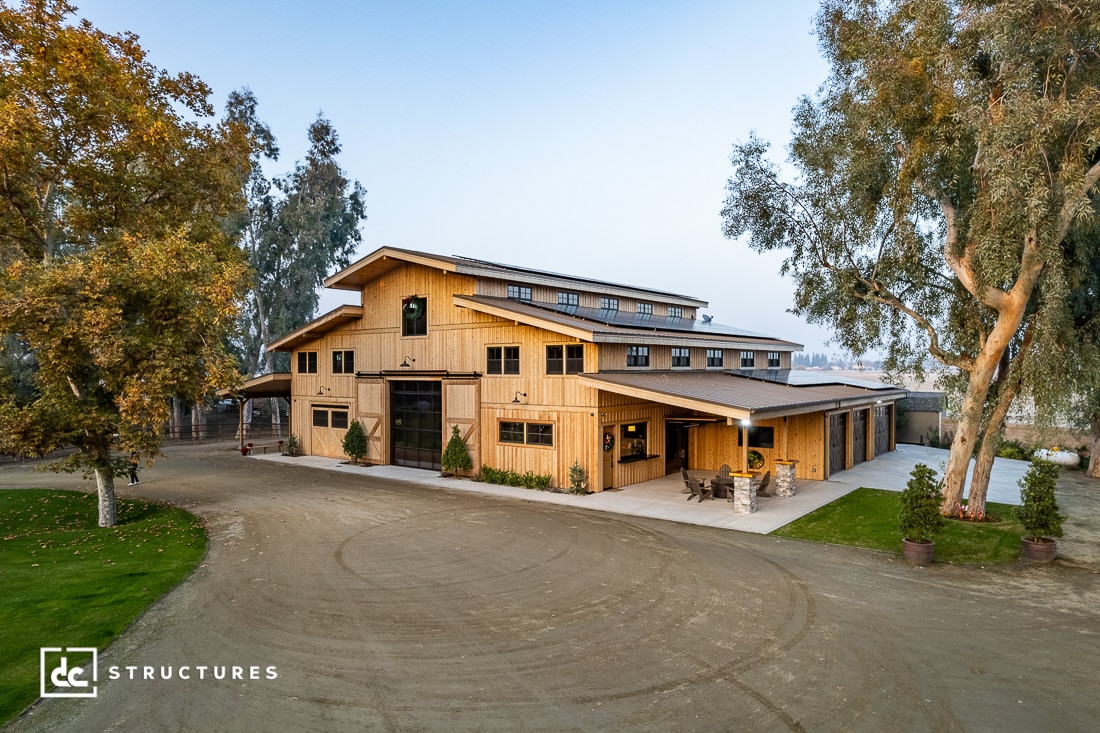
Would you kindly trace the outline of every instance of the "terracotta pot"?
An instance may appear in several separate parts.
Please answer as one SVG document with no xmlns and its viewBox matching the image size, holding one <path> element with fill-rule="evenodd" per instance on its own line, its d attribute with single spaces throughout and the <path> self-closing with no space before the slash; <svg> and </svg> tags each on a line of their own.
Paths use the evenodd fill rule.
<svg viewBox="0 0 1100 733">
<path fill-rule="evenodd" d="M 1022 540 L 1022 554 L 1025 559 L 1038 562 L 1049 562 L 1056 558 L 1057 551 L 1057 544 L 1056 540 L 1044 537 L 1032 538 L 1024 537 Z"/>
<path fill-rule="evenodd" d="M 903 539 L 903 556 L 907 563 L 914 565 L 922 566 L 930 564 L 933 560 L 935 545 L 934 541 L 929 540 L 925 541 L 911 541 L 907 539 Z"/>
</svg>

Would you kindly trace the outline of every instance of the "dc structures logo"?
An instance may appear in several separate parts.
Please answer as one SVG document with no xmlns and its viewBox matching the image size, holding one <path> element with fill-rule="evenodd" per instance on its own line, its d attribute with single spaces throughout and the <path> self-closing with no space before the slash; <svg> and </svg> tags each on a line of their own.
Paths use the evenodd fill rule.
<svg viewBox="0 0 1100 733">
<path fill-rule="evenodd" d="M 98 654 L 96 648 L 70 647 L 64 648 L 42 647 L 40 651 L 40 693 L 42 698 L 96 698 L 98 689 Z M 91 653 L 91 661 L 86 666 L 74 666 L 69 663 L 70 656 L 75 657 Z M 90 674 L 88 668 L 90 664 Z"/>
</svg>

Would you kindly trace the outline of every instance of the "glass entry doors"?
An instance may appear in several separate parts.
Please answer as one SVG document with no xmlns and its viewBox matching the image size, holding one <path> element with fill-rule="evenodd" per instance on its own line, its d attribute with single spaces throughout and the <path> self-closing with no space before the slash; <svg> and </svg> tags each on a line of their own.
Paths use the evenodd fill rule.
<svg viewBox="0 0 1100 733">
<path fill-rule="evenodd" d="M 441 470 L 442 442 L 442 384 L 438 381 L 392 381 L 390 391 L 391 445 L 391 462 L 395 465 Z"/>
</svg>

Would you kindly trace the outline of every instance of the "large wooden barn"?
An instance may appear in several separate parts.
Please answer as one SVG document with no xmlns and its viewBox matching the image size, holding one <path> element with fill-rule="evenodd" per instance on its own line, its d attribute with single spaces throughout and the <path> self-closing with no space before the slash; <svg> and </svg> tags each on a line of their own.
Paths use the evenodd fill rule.
<svg viewBox="0 0 1100 733">
<path fill-rule="evenodd" d="M 834 380 L 829 374 L 791 370 L 791 355 L 801 345 L 696 317 L 707 303 L 694 297 L 458 257 L 449 257 L 386 247 L 377 250 L 325 281 L 326 287 L 359 292 L 362 304 L 341 306 L 268 345 L 271 350 L 291 353 L 291 375 L 254 379 L 241 394 L 268 394 L 274 382 L 290 392 L 291 428 L 307 454 L 342 457 L 342 439 L 351 420 L 360 421 L 368 438 L 369 462 L 438 469 L 446 441 L 457 424 L 476 465 L 551 475 L 554 486 L 567 486 L 569 467 L 576 461 L 587 471 L 591 491 L 615 488 L 657 478 L 680 469 L 712 470 L 726 463 L 737 472 L 763 456 L 765 471 L 778 461 L 795 461 L 797 478 L 821 479 L 894 448 L 894 404 L 906 391 L 878 383 Z"/>
</svg>

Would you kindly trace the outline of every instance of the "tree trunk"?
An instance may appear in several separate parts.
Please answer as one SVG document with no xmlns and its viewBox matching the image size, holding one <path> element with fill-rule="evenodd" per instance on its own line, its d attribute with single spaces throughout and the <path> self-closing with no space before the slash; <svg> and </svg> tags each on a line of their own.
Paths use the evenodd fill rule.
<svg viewBox="0 0 1100 733">
<path fill-rule="evenodd" d="M 109 470 L 101 467 L 96 467 L 95 473 L 98 497 L 98 523 L 100 527 L 113 527 L 117 525 L 117 510 L 113 476 Z"/>
<path fill-rule="evenodd" d="M 1100 416 L 1095 416 L 1091 421 L 1091 438 L 1090 459 L 1087 471 L 1087 476 L 1095 478 L 1100 478 Z"/>
<path fill-rule="evenodd" d="M 204 406 L 198 405 L 192 406 L 192 438 L 196 440 L 205 440 L 207 436 L 207 411 Z"/>
<path fill-rule="evenodd" d="M 1019 393 L 1021 383 L 1020 368 L 1012 369 L 1015 361 L 1026 359 L 1028 351 L 1031 347 L 1031 329 L 1028 328 L 1021 346 L 1015 358 L 1009 358 L 1007 349 L 1003 355 L 999 366 L 996 387 L 996 401 L 990 414 L 972 475 L 967 507 L 967 513 L 973 516 L 984 516 L 986 512 L 986 499 L 991 472 L 1004 431 L 1004 426 L 1013 402 Z"/>
<path fill-rule="evenodd" d="M 282 437 L 281 430 L 281 409 L 279 399 L 278 397 L 270 397 L 271 409 L 272 437 L 277 439 Z"/>
<path fill-rule="evenodd" d="M 183 418 L 183 409 L 182 400 L 177 396 L 173 396 L 171 402 L 171 414 L 169 422 L 169 437 L 177 440 L 181 438 Z"/>
</svg>

